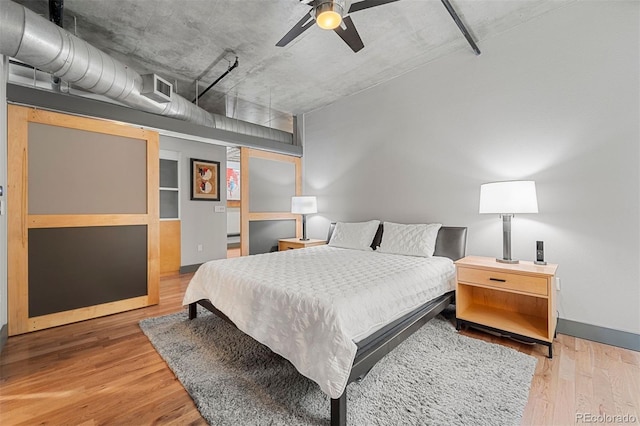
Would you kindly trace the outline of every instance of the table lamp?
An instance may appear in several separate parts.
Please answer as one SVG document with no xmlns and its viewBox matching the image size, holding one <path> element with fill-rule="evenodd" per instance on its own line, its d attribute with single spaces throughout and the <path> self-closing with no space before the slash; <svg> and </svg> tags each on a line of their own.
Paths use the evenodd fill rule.
<svg viewBox="0 0 640 426">
<path fill-rule="evenodd" d="M 534 181 L 507 181 L 481 184 L 480 193 L 479 214 L 490 213 L 498 214 L 502 217 L 503 223 L 503 259 L 495 259 L 499 262 L 513 264 L 520 262 L 511 258 L 511 219 L 515 214 L 526 213 L 538 213 L 536 190 Z"/>
<path fill-rule="evenodd" d="M 317 201 L 315 196 L 294 196 L 291 200 L 291 213 L 296 214 L 302 214 L 302 225 L 303 235 L 300 241 L 308 241 L 306 230 L 306 214 L 312 214 L 317 213 Z"/>
</svg>

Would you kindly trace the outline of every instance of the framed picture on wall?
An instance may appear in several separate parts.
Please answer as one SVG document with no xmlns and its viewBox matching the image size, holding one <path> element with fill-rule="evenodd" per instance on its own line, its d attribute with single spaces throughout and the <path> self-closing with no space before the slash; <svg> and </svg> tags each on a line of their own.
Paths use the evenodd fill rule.
<svg viewBox="0 0 640 426">
<path fill-rule="evenodd" d="M 227 200 L 240 200 L 240 166 L 239 162 L 233 161 L 227 161 L 227 174 L 226 178 L 227 192 Z"/>
<path fill-rule="evenodd" d="M 220 162 L 195 159 L 192 158 L 190 162 L 191 168 L 191 200 L 212 201 L 220 201 Z"/>
</svg>

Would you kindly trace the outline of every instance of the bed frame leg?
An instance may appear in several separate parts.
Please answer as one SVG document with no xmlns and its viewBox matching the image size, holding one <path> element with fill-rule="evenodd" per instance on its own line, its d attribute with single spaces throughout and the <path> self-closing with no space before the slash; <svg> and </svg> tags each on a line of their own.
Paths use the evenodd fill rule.
<svg viewBox="0 0 640 426">
<path fill-rule="evenodd" d="M 344 391 L 339 398 L 335 399 L 331 398 L 331 426 L 346 426 L 346 396 L 347 390 L 346 387 Z"/>
<path fill-rule="evenodd" d="M 197 318 L 197 302 L 196 304 L 195 302 L 188 305 L 188 310 L 189 320 L 193 320 L 193 319 Z"/>
</svg>

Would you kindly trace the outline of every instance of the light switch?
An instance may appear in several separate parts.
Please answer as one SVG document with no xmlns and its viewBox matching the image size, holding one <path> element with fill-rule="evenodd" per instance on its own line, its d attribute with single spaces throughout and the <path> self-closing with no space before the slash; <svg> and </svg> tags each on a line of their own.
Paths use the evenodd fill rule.
<svg viewBox="0 0 640 426">
<path fill-rule="evenodd" d="M 218 205 L 220 206 L 215 206 L 215 212 L 218 213 L 224 213 L 226 210 L 226 206 L 222 205 Z"/>
</svg>

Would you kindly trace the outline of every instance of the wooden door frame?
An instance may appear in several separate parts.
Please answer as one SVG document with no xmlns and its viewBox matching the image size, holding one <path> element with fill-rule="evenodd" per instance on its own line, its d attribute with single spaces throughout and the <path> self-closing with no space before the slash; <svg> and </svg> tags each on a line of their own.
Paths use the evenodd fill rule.
<svg viewBox="0 0 640 426">
<path fill-rule="evenodd" d="M 159 138 L 157 132 L 142 129 L 123 124 L 90 118 L 75 116 L 9 104 L 7 116 L 8 144 L 7 150 L 8 168 L 7 172 L 8 242 L 8 327 L 10 336 L 155 304 L 159 303 Z M 147 178 L 147 214 L 28 215 L 28 131 L 29 123 L 34 123 L 144 140 L 146 144 Z M 29 318 L 28 271 L 28 230 L 34 228 L 48 228 L 94 226 L 117 226 L 122 225 L 147 225 L 147 295 Z"/>
<path fill-rule="evenodd" d="M 240 242 L 240 246 L 241 256 L 249 255 L 249 226 L 251 221 L 280 220 L 296 220 L 296 237 L 300 238 L 302 234 L 302 223 L 301 216 L 290 212 L 253 212 L 249 210 L 249 195 L 250 181 L 249 177 L 250 165 L 249 167 L 250 158 L 258 158 L 294 164 L 295 170 L 295 196 L 302 196 L 302 165 L 301 158 L 293 156 L 265 151 L 246 147 L 242 147 L 240 151 L 240 166 L 241 172 L 240 187 L 241 191 L 240 214 L 241 229 Z"/>
</svg>

